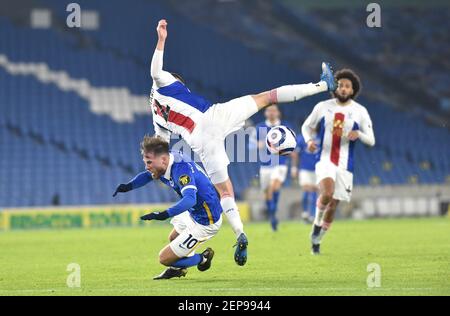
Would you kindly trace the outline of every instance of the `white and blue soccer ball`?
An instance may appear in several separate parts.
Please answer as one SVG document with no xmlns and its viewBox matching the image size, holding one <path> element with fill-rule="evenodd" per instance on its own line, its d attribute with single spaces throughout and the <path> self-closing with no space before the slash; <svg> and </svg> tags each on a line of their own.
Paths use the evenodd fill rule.
<svg viewBox="0 0 450 316">
<path fill-rule="evenodd" d="M 266 146 L 270 153 L 280 155 L 288 155 L 294 151 L 297 145 L 296 136 L 295 132 L 291 129 L 285 126 L 280 125 L 275 127 L 271 128 L 266 137 Z"/>
</svg>

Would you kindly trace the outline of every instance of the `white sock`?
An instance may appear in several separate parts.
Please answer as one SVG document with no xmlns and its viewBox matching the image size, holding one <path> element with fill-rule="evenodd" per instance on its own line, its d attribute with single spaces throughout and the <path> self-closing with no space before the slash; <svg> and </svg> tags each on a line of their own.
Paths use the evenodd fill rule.
<svg viewBox="0 0 450 316">
<path fill-rule="evenodd" d="M 322 222 L 321 227 L 323 228 L 321 228 L 319 236 L 315 238 L 315 242 L 316 244 L 320 244 L 323 237 L 329 229 L 331 225 L 331 223 L 326 222 Z"/>
<path fill-rule="evenodd" d="M 314 83 L 293 85 L 288 85 L 277 88 L 270 91 L 270 95 L 271 103 L 285 103 L 294 102 L 305 97 L 317 94 L 328 90 L 327 85 L 325 81 L 321 81 L 315 84 Z"/>
<path fill-rule="evenodd" d="M 243 224 L 241 220 L 237 205 L 236 204 L 235 199 L 231 197 L 226 197 L 221 200 L 221 205 L 223 209 L 224 214 L 225 214 L 237 238 L 242 232 L 243 234 Z"/>
<path fill-rule="evenodd" d="M 325 206 L 320 203 L 320 195 L 316 203 L 316 210 L 315 214 L 314 225 L 318 226 L 322 226 L 322 221 L 326 208 L 326 206 Z"/>
</svg>

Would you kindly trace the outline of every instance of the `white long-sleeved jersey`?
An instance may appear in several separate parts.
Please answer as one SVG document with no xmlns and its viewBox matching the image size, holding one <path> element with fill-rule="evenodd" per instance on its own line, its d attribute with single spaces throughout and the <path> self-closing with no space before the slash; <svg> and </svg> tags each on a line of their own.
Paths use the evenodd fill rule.
<svg viewBox="0 0 450 316">
<path fill-rule="evenodd" d="M 163 51 L 156 49 L 152 59 L 151 68 L 151 75 L 153 79 L 153 83 L 150 98 L 150 105 L 152 110 L 155 133 L 169 142 L 171 133 L 178 134 L 190 144 L 191 135 L 195 129 L 201 122 L 202 114 L 208 110 L 212 105 L 209 101 L 191 92 L 185 85 L 180 82 L 171 74 L 163 70 Z"/>
<path fill-rule="evenodd" d="M 330 99 L 317 104 L 302 126 L 302 133 L 306 142 L 314 139 L 314 135 L 317 130 L 320 141 L 320 150 L 319 155 L 321 161 L 326 160 L 330 161 L 337 166 L 353 173 L 354 157 L 354 151 L 355 141 L 350 141 L 347 136 L 351 130 L 358 130 L 359 138 L 362 142 L 370 146 L 374 146 L 375 140 L 371 119 L 365 107 L 352 100 L 348 105 L 343 106 L 338 104 L 336 99 Z"/>
</svg>

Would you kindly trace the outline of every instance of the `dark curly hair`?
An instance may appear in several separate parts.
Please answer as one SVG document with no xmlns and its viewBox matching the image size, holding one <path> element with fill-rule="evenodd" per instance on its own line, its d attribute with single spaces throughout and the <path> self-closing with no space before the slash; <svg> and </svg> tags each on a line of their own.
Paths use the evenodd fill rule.
<svg viewBox="0 0 450 316">
<path fill-rule="evenodd" d="M 341 69 L 335 73 L 335 79 L 337 83 L 340 79 L 347 79 L 351 81 L 352 83 L 352 87 L 354 92 L 352 96 L 351 95 L 351 99 L 356 99 L 356 98 L 360 92 L 361 88 L 361 82 L 359 77 L 353 70 L 349 69 Z M 336 97 L 336 93 L 334 91 L 332 96 Z"/>
</svg>

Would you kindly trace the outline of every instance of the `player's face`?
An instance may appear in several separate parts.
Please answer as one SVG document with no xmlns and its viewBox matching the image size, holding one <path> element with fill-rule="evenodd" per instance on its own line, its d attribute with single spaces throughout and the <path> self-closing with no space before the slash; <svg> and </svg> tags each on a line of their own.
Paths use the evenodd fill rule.
<svg viewBox="0 0 450 316">
<path fill-rule="evenodd" d="M 274 122 L 279 120 L 281 116 L 281 114 L 277 106 L 272 105 L 272 106 L 267 107 L 265 111 L 265 115 L 266 119 L 270 121 L 270 122 Z"/>
<path fill-rule="evenodd" d="M 350 99 L 354 92 L 353 89 L 351 80 L 343 78 L 338 81 L 338 86 L 336 90 L 336 96 L 341 103 L 345 103 Z"/>
<path fill-rule="evenodd" d="M 143 161 L 145 165 L 147 170 L 151 173 L 153 178 L 158 180 L 161 176 L 165 174 L 168 165 L 168 161 L 169 159 L 167 155 L 159 155 L 157 156 L 152 153 L 144 153 L 143 156 Z"/>
</svg>

